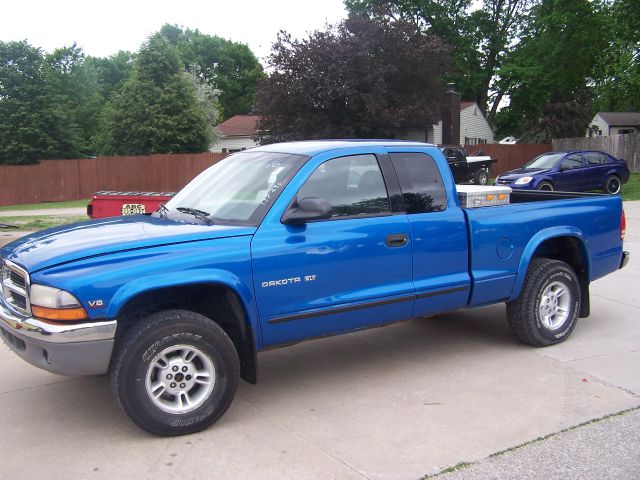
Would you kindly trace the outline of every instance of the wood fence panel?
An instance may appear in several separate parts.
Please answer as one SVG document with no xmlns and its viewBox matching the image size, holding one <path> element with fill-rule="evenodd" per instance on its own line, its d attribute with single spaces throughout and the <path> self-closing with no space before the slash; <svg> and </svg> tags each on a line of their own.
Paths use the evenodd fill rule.
<svg viewBox="0 0 640 480">
<path fill-rule="evenodd" d="M 510 145 L 496 144 L 466 145 L 465 148 L 470 155 L 478 150 L 482 150 L 485 154 L 497 159 L 497 163 L 493 166 L 491 174 L 494 177 L 504 172 L 521 167 L 524 163 L 538 155 L 551 151 L 551 144 L 526 144 L 521 144 Z"/>
<path fill-rule="evenodd" d="M 573 149 L 584 150 L 597 150 L 606 152 L 615 157 L 625 159 L 631 172 L 636 173 L 640 173 L 640 134 L 624 134 L 618 135 L 555 139 L 552 142 L 554 150 L 569 150 Z"/>
<path fill-rule="evenodd" d="M 15 166 L 0 166 L 0 205 L 8 205 L 54 201 L 64 201 L 88 198 L 96 191 L 104 190 L 125 191 L 147 191 L 166 192 L 179 190 L 198 174 L 226 156 L 225 154 L 207 152 L 199 154 L 165 154 L 161 155 L 102 157 L 87 159 L 55 160 L 44 160 L 35 165 Z"/>
</svg>

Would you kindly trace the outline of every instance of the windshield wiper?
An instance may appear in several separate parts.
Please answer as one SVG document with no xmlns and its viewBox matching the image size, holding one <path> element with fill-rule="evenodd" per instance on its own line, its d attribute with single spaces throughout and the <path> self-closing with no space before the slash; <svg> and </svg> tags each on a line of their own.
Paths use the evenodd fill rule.
<svg viewBox="0 0 640 480">
<path fill-rule="evenodd" d="M 157 211 L 158 211 L 161 218 L 164 218 L 169 211 L 170 210 L 166 207 L 165 203 L 161 203 L 159 206 Z"/>
<path fill-rule="evenodd" d="M 193 208 L 187 207 L 177 207 L 176 210 L 182 213 L 190 214 L 203 221 L 210 225 L 214 223 L 209 217 L 210 214 L 207 212 Z"/>
</svg>

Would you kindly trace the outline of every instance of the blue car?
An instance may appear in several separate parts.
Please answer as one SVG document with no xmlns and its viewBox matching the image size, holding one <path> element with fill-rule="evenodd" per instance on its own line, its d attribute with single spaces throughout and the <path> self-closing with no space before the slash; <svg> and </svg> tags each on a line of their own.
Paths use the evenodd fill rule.
<svg viewBox="0 0 640 480">
<path fill-rule="evenodd" d="M 620 192 L 621 186 L 629 180 L 630 173 L 625 160 L 618 159 L 606 153 L 598 151 L 563 151 L 559 152 L 549 152 L 535 157 L 520 168 L 506 172 L 498 176 L 495 181 L 496 185 L 508 186 L 515 189 L 542 190 L 578 191 L 595 190 L 600 189 L 609 194 L 616 194 Z"/>
</svg>

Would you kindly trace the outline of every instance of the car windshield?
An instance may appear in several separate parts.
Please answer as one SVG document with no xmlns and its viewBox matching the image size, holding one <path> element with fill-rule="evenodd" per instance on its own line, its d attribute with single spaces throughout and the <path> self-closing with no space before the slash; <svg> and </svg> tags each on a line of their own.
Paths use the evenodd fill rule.
<svg viewBox="0 0 640 480">
<path fill-rule="evenodd" d="M 524 164 L 522 168 L 527 169 L 545 169 L 553 167 L 557 162 L 565 156 L 565 153 L 546 153 L 536 157 Z"/>
<path fill-rule="evenodd" d="M 215 223 L 236 223 L 253 224 L 262 209 L 266 209 L 306 157 L 299 155 L 269 152 L 257 152 L 249 151 L 234 154 L 220 161 L 200 174 L 170 200 L 166 205 L 168 213 L 180 212 L 185 213 L 194 213 Z"/>
</svg>

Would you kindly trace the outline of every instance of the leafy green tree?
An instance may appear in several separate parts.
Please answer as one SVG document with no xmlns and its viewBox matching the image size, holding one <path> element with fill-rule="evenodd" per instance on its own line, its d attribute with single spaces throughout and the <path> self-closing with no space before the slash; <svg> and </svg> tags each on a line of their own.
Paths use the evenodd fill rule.
<svg viewBox="0 0 640 480">
<path fill-rule="evenodd" d="M 205 114 L 198 108 L 195 88 L 186 77 L 178 51 L 159 35 L 154 35 L 143 45 L 136 58 L 131 76 L 124 83 L 121 89 L 113 95 L 104 107 L 100 145 L 100 154 L 133 155 L 156 153 L 199 152 L 207 150 L 210 142 Z"/>
<path fill-rule="evenodd" d="M 305 40 L 296 40 L 283 31 L 274 45 L 269 61 L 272 73 L 259 84 L 257 105 L 261 118 L 258 126 L 261 142 L 317 138 L 355 138 L 395 137 L 402 128 L 421 127 L 437 123 L 440 118 L 444 90 L 443 77 L 450 71 L 451 63 L 447 47 L 436 37 L 422 33 L 411 23 L 402 20 L 393 21 L 383 18 L 372 19 L 362 15 L 352 14 L 348 19 L 335 26 L 313 33 Z"/>
<path fill-rule="evenodd" d="M 80 91 L 81 81 L 76 77 L 81 61 L 81 52 L 75 46 L 58 50 L 52 54 L 45 56 L 41 50 L 31 46 L 25 41 L 19 42 L 0 42 L 0 163 L 13 164 L 35 163 L 42 159 L 72 158 L 82 156 L 85 144 L 80 124 L 81 118 L 80 105 L 85 98 Z"/>
<path fill-rule="evenodd" d="M 520 41 L 502 67 L 500 80 L 507 83 L 510 102 L 508 107 L 499 112 L 496 122 L 500 133 L 517 133 L 521 139 L 537 141 L 548 141 L 552 138 L 584 136 L 589 121 L 593 113 L 594 86 L 599 57 L 608 45 L 610 34 L 604 5 L 596 0 L 543 0 L 532 9 Z"/>
<path fill-rule="evenodd" d="M 608 11 L 610 19 L 609 28 L 614 36 L 609 45 L 600 56 L 600 68 L 597 80 L 597 92 L 598 96 L 597 109 L 603 111 L 640 111 L 640 3 L 636 0 L 616 0 L 610 7 Z"/>
<path fill-rule="evenodd" d="M 463 98 L 474 99 L 491 120 L 505 94 L 505 81 L 498 85 L 494 82 L 511 46 L 516 40 L 526 14 L 533 0 L 483 0 L 479 8 L 470 0 L 345 0 L 346 7 L 352 12 L 364 13 L 371 16 L 411 22 L 423 31 L 439 37 L 451 47 L 454 69 L 447 77 L 455 83 Z"/>
<path fill-rule="evenodd" d="M 257 81 L 265 76 L 261 65 L 247 45 L 230 41 L 219 37 L 203 34 L 197 30 L 183 29 L 175 25 L 166 24 L 161 29 L 159 33 L 170 43 L 178 48 L 185 69 L 197 75 L 205 82 L 219 91 L 219 102 L 224 119 L 240 114 L 249 114 L 254 104 Z"/>
</svg>

